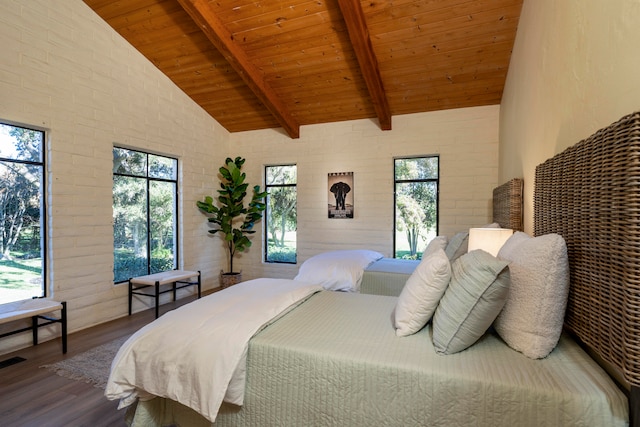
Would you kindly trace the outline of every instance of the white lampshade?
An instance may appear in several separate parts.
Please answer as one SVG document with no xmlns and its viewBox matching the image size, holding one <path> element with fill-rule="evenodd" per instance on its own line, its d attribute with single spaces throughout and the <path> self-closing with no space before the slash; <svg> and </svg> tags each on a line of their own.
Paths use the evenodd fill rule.
<svg viewBox="0 0 640 427">
<path fill-rule="evenodd" d="M 469 230 L 468 251 L 471 251 L 477 249 L 481 249 L 489 253 L 494 256 L 496 256 L 501 248 L 509 237 L 511 237 L 513 233 L 513 229 L 495 228 L 472 228 Z"/>
</svg>

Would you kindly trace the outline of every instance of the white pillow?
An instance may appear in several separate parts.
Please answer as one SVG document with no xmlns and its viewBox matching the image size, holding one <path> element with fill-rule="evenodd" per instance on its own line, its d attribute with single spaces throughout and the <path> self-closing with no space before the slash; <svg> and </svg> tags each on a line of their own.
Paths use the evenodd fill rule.
<svg viewBox="0 0 640 427">
<path fill-rule="evenodd" d="M 450 283 L 437 308 L 433 318 L 433 342 L 436 352 L 440 354 L 452 354 L 463 350 L 474 344 L 487 330 L 505 304 L 510 285 L 508 262 L 497 259 L 483 250 L 474 250 L 462 256 L 452 263 L 452 275 Z"/>
<path fill-rule="evenodd" d="M 302 264 L 297 275 L 294 280 L 304 281 L 308 283 L 321 285 L 324 289 L 328 290 L 358 292 L 360 287 L 364 270 L 368 266 L 375 261 L 382 258 L 383 254 L 370 250 L 341 250 L 337 251 L 331 251 L 319 254 L 308 259 Z"/>
<path fill-rule="evenodd" d="M 421 261 L 407 281 L 398 299 L 395 309 L 395 327 L 397 336 L 407 336 L 415 333 L 424 327 L 431 318 L 436 309 L 438 304 L 448 285 L 451 277 L 451 266 L 444 250 L 440 248 Z"/>
<path fill-rule="evenodd" d="M 511 277 L 511 288 L 504 307 L 494 323 L 495 330 L 510 347 L 533 359 L 544 358 L 555 348 L 562 331 L 569 290 L 569 265 L 566 245 L 564 239 L 559 234 L 549 234 L 533 238 L 522 232 L 516 232 L 499 251 L 498 258 L 509 261 Z"/>
<path fill-rule="evenodd" d="M 447 246 L 448 242 L 448 238 L 445 236 L 435 236 L 429 243 L 425 249 L 422 254 L 422 259 L 434 253 L 439 249 L 445 250 Z"/>
</svg>

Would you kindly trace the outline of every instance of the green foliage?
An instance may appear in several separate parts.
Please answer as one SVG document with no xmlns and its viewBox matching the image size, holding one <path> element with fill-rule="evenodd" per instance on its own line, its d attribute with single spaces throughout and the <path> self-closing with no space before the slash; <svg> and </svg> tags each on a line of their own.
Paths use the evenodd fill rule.
<svg viewBox="0 0 640 427">
<path fill-rule="evenodd" d="M 296 253 L 296 248 L 292 246 L 280 246 L 275 244 L 275 242 L 269 244 L 268 253 L 268 262 L 294 263 L 296 263 L 297 256 Z"/>
<path fill-rule="evenodd" d="M 418 239 L 419 239 L 426 216 L 424 211 L 419 202 L 410 196 L 405 194 L 398 194 L 396 202 L 396 206 L 399 213 L 397 220 L 397 227 L 398 231 L 404 231 L 408 241 L 410 249 L 410 255 L 415 256 L 417 252 Z"/>
<path fill-rule="evenodd" d="M 0 259 L 0 271 L 2 271 L 2 275 L 0 275 L 0 288 L 4 289 L 23 290 L 33 289 L 33 296 L 42 295 L 42 286 L 41 282 L 42 274 L 42 261 L 40 258 L 32 259 L 20 259 L 22 254 L 12 252 L 11 257 Z"/>
<path fill-rule="evenodd" d="M 43 132 L 14 126 L 2 125 L 9 127 L 9 133 L 11 140 L 5 148 L 10 149 L 2 155 L 15 160 L 0 162 L 0 258 L 10 258 L 12 251 L 26 248 L 17 248 L 18 242 L 24 240 L 23 234 L 28 231 L 32 233 L 34 229 L 40 231 L 40 211 L 41 199 L 40 188 L 43 171 L 42 166 L 25 164 L 16 161 L 26 161 L 37 162 L 41 161 L 42 139 Z M 32 257 L 40 256 L 40 237 L 38 233 L 36 244 L 32 245 L 34 250 Z"/>
<path fill-rule="evenodd" d="M 198 208 L 204 213 L 209 215 L 208 221 L 213 227 L 208 233 L 215 234 L 220 232 L 223 237 L 229 253 L 229 272 L 233 272 L 233 258 L 236 251 L 243 252 L 251 246 L 250 235 L 256 232 L 253 230 L 254 224 L 262 219 L 262 214 L 267 207 L 264 201 L 268 192 L 262 192 L 259 185 L 253 186 L 251 198 L 246 207 L 244 202 L 249 184 L 245 182 L 246 174 L 240 170 L 246 159 L 237 156 L 234 160 L 227 158 L 224 165 L 218 170 L 222 177 L 217 199 L 218 205 L 214 204 L 214 197 L 206 196 L 204 200 L 196 202 Z"/>
<path fill-rule="evenodd" d="M 128 280 L 130 278 L 148 274 L 148 263 L 146 255 L 136 255 L 133 250 L 127 249 L 116 249 L 114 252 L 114 281 L 119 282 Z M 150 262 L 150 270 L 152 274 L 160 272 L 172 270 L 175 268 L 172 250 L 164 248 L 152 251 Z"/>
<path fill-rule="evenodd" d="M 411 260 L 420 260 L 422 257 L 422 253 L 411 254 L 410 252 L 406 251 L 397 251 L 396 254 L 396 258 L 400 259 Z"/>
<path fill-rule="evenodd" d="M 146 256 L 136 256 L 131 250 L 121 249 L 116 249 L 114 252 L 114 282 L 119 282 L 127 280 L 130 278 L 148 274 L 147 260 Z"/>
</svg>

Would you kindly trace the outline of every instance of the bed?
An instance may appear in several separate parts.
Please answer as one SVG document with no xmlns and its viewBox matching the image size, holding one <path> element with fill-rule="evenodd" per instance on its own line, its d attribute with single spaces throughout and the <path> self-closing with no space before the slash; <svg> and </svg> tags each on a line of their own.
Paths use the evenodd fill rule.
<svg viewBox="0 0 640 427">
<path fill-rule="evenodd" d="M 452 267 L 452 278 L 430 323 L 407 336 L 399 336 L 392 323 L 401 299 L 397 297 L 321 290 L 301 281 L 287 281 L 279 286 L 305 289 L 304 295 L 252 332 L 245 347 L 246 364 L 237 366 L 245 379 L 242 404 L 224 403 L 210 415 L 190 408 L 194 406 L 155 392 L 135 400 L 126 412 L 130 425 L 214 425 L 218 426 L 323 425 L 537 426 L 541 425 L 638 426 L 638 389 L 640 377 L 638 321 L 640 238 L 637 204 L 640 196 L 640 114 L 634 114 L 620 120 L 536 168 L 535 199 L 535 237 L 517 234 L 504 245 L 505 257 L 519 247 L 518 239 L 528 242 L 562 241 L 571 278 L 567 293 L 566 316 L 563 305 L 559 336 L 549 353 L 538 359 L 512 347 L 511 338 L 503 334 L 500 318 L 508 312 L 508 300 L 492 325 L 465 349 L 442 353 L 438 310 L 452 299 L 447 297 L 459 268 Z M 191 313 L 220 297 L 229 301 L 243 299 L 233 287 L 174 311 Z M 516 258 L 496 274 L 495 282 L 507 271 L 511 274 L 510 296 L 516 287 Z M 117 383 L 118 365 L 115 360 L 109 383 Z M 472 251 L 463 258 L 484 257 L 483 251 Z M 499 256 L 491 263 L 507 265 Z M 171 340 L 159 344 L 170 347 Z"/>
<path fill-rule="evenodd" d="M 407 280 L 418 264 L 420 260 L 408 260 L 383 257 L 372 263 L 365 268 L 359 288 L 360 292 L 368 294 L 380 295 L 399 296 Z M 493 223 L 484 227 L 499 227 L 511 229 L 515 231 L 523 231 L 523 180 L 519 178 L 514 178 L 497 187 L 493 191 L 492 209 Z M 465 231 L 452 236 L 452 240 L 462 245 L 460 249 L 465 253 L 464 238 L 469 234 Z M 455 256 L 455 248 L 451 248 L 450 256 Z"/>
</svg>

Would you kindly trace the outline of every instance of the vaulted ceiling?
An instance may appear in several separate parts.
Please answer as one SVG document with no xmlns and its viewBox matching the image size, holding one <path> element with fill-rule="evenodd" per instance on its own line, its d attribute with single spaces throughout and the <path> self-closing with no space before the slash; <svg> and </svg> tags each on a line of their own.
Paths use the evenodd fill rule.
<svg viewBox="0 0 640 427">
<path fill-rule="evenodd" d="M 123 0 L 83 0 L 100 16 L 189 96 L 230 132 L 282 127 L 291 138 L 299 137 L 300 126 L 357 119 L 376 118 L 381 131 L 392 128 L 392 115 L 496 104 L 500 103 L 523 0 Z"/>
</svg>

